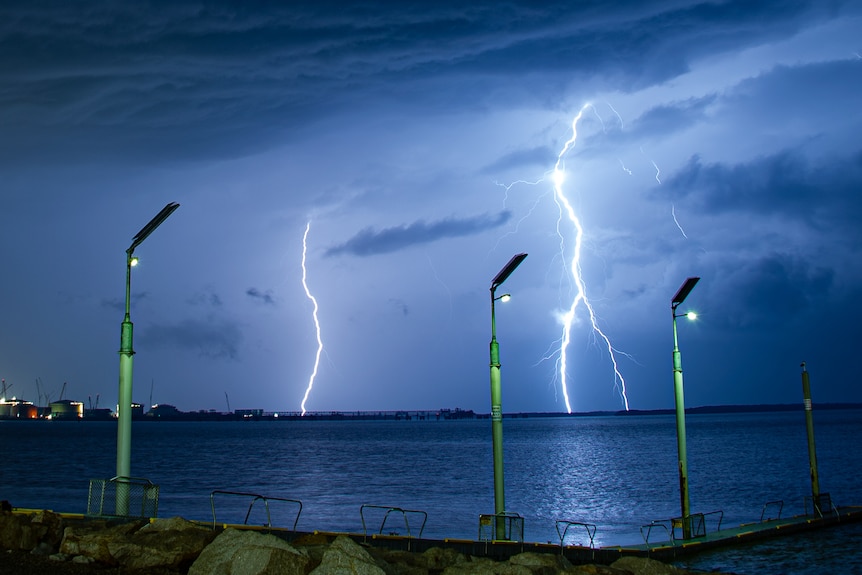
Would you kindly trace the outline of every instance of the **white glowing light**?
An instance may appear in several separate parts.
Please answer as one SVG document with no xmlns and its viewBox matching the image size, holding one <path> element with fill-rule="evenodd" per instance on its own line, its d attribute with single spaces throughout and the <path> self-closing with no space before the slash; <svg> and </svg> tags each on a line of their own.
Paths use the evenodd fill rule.
<svg viewBox="0 0 862 575">
<path fill-rule="evenodd" d="M 310 228 L 310 220 L 303 236 L 303 248 L 301 264 L 302 268 L 302 284 L 306 294 L 313 304 L 313 320 L 315 325 L 318 347 L 316 353 L 313 370 L 308 383 L 301 405 L 302 415 L 304 416 L 306 412 L 305 404 L 313 387 L 318 371 L 323 345 L 320 325 L 318 317 L 318 304 L 316 299 L 310 292 L 307 282 L 307 270 L 306 266 L 307 250 L 307 239 Z"/>
<path fill-rule="evenodd" d="M 686 317 L 690 320 L 696 320 L 697 318 L 697 313 L 693 311 L 690 311 L 686 313 Z"/>
<path fill-rule="evenodd" d="M 555 188 L 557 188 L 562 185 L 565 180 L 565 172 L 555 167 L 553 174 L 553 181 Z M 559 157 L 557 165 L 559 166 Z"/>
<path fill-rule="evenodd" d="M 571 341 L 571 330 L 579 305 L 582 303 L 588 314 L 592 330 L 605 344 L 613 366 L 615 388 L 619 380 L 619 390 L 627 411 L 629 407 L 625 381 L 618 367 L 614 348 L 609 339 L 599 327 L 592 305 L 587 297 L 585 284 L 581 273 L 580 262 L 583 228 L 570 202 L 563 192 L 561 183 L 565 180 L 564 156 L 575 146 L 577 138 L 577 125 L 584 112 L 592 104 L 585 104 L 572 121 L 572 135 L 558 155 L 553 174 L 555 201 L 561 213 L 557 223 L 557 230 L 560 240 L 561 252 L 565 246 L 565 239 L 559 227 L 564 216 L 568 218 L 575 230 L 573 253 L 569 266 L 575 290 L 575 296 L 568 310 L 561 317 L 563 328 L 559 357 L 560 376 L 563 395 L 568 413 L 572 413 L 566 382 L 568 362 L 567 349 Z"/>
</svg>

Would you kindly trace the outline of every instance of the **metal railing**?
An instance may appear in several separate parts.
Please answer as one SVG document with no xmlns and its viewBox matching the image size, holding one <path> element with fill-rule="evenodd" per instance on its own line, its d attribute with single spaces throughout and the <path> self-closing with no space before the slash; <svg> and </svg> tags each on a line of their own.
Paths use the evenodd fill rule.
<svg viewBox="0 0 862 575">
<path fill-rule="evenodd" d="M 570 527 L 576 526 L 577 527 L 582 527 L 585 529 L 589 542 L 589 547 L 594 549 L 594 538 L 596 530 L 596 525 L 580 522 L 565 520 L 556 520 L 555 523 L 556 530 L 558 534 L 560 542 L 560 546 L 563 547 L 565 538 Z M 561 525 L 565 525 L 565 528 L 561 531 L 560 529 Z"/>
<path fill-rule="evenodd" d="M 211 505 L 213 520 L 213 529 L 215 529 L 217 522 L 216 518 L 215 495 L 225 495 L 235 497 L 246 497 L 251 498 L 249 505 L 244 518 L 243 525 L 247 525 L 255 503 L 259 501 L 263 502 L 266 515 L 266 522 L 265 527 L 272 528 L 272 520 L 270 508 L 270 502 L 274 501 L 296 505 L 297 509 L 291 530 L 295 531 L 300 516 L 302 511 L 302 502 L 298 500 L 276 497 L 269 497 L 257 494 L 251 493 L 217 490 L 213 490 L 210 495 Z"/>
<path fill-rule="evenodd" d="M 717 518 L 716 527 L 711 531 L 720 531 L 723 518 L 723 511 L 717 510 L 712 512 L 702 513 L 695 513 L 685 517 L 677 517 L 669 519 L 652 521 L 650 524 L 642 526 L 640 530 L 645 543 L 649 545 L 649 540 L 653 529 L 660 527 L 664 530 L 672 544 L 678 539 L 686 539 L 684 535 L 686 531 L 686 526 L 690 538 L 705 537 L 708 531 L 708 525 L 710 520 Z M 677 531 L 680 531 L 683 536 L 677 537 Z"/>
<path fill-rule="evenodd" d="M 87 515 L 105 517 L 128 517 L 151 518 L 157 516 L 159 495 L 159 486 L 144 478 L 117 476 L 110 479 L 91 479 L 89 483 L 87 511 Z"/>
<path fill-rule="evenodd" d="M 782 499 L 774 501 L 766 502 L 763 506 L 760 519 L 761 522 L 781 519 L 781 515 L 784 503 Z M 773 516 L 772 514 L 777 508 L 777 515 Z M 767 511 L 771 511 L 772 513 L 767 513 Z"/>
<path fill-rule="evenodd" d="M 821 493 L 818 497 L 809 496 L 805 496 L 803 504 L 804 504 L 805 515 L 815 515 L 820 518 L 829 515 L 838 515 L 837 507 L 833 503 L 829 493 Z M 809 503 L 811 506 L 811 512 L 809 512 Z"/>
<path fill-rule="evenodd" d="M 408 516 L 414 516 L 421 515 L 422 521 L 417 537 L 421 538 L 427 519 L 427 515 L 426 511 L 405 509 L 399 507 L 364 504 L 360 506 L 360 514 L 364 533 L 367 538 L 367 531 L 365 513 L 365 509 L 374 509 L 384 511 L 378 534 L 383 534 L 383 530 L 391 513 L 400 513 L 404 520 L 404 525 L 407 532 L 407 537 L 412 538 L 413 536 L 410 527 Z M 389 535 L 398 535 L 398 532 L 390 532 Z"/>
<path fill-rule="evenodd" d="M 669 528 L 665 521 L 652 521 L 651 523 L 640 527 L 640 531 L 646 545 L 650 545 L 650 539 L 653 529 L 658 528 L 663 529 L 667 537 L 667 540 L 673 542 L 673 532 Z"/>
</svg>

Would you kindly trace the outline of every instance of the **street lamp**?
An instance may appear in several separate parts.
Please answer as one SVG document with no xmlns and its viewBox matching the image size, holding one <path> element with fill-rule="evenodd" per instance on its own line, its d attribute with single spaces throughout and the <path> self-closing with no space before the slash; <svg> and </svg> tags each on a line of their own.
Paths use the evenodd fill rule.
<svg viewBox="0 0 862 575">
<path fill-rule="evenodd" d="M 815 512 L 822 512 L 820 498 L 819 476 L 818 472 L 815 440 L 809 375 L 806 369 L 806 363 L 802 362 L 800 366 L 802 370 L 802 383 L 808 447 L 810 476 L 812 491 L 812 503 Z"/>
<path fill-rule="evenodd" d="M 502 416 L 499 348 L 496 338 L 495 315 L 495 302 L 499 299 L 506 302 L 511 295 L 507 294 L 495 297 L 496 290 L 522 262 L 529 254 L 521 253 L 515 255 L 498 273 L 493 279 L 490 287 L 491 309 L 490 375 L 490 384 L 494 482 L 495 512 L 497 519 L 497 533 L 505 532 L 503 515 L 505 511 L 505 506 L 503 470 Z"/>
<path fill-rule="evenodd" d="M 678 346 L 676 317 L 684 317 L 694 320 L 697 316 L 693 311 L 682 314 L 676 314 L 677 306 L 681 304 L 699 281 L 700 277 L 688 277 L 671 300 L 671 305 L 673 320 L 673 357 L 674 389 L 676 413 L 680 493 L 683 539 L 691 538 L 690 510 L 690 503 L 688 485 L 685 420 L 685 410 L 683 384 L 683 377 L 680 352 Z"/>
<path fill-rule="evenodd" d="M 133 255 L 135 248 L 141 243 L 179 207 L 178 203 L 171 201 L 157 215 L 134 236 L 132 244 L 126 251 L 126 260 L 125 313 L 121 328 L 120 366 L 119 383 L 117 449 L 116 476 L 120 478 L 130 478 L 131 432 L 131 419 L 133 360 L 133 325 L 130 318 L 131 270 L 139 261 Z M 118 484 L 117 515 L 127 515 L 129 503 L 128 496 L 128 484 L 124 484 L 126 489 L 120 490 Z"/>
</svg>

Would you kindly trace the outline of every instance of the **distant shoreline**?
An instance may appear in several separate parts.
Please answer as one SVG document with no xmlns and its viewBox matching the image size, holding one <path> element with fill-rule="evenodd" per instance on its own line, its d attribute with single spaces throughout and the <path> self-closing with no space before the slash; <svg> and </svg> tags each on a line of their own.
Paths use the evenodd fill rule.
<svg viewBox="0 0 862 575">
<path fill-rule="evenodd" d="M 299 421 L 429 421 L 474 420 L 490 419 L 490 413 L 476 413 L 471 410 L 453 409 L 430 410 L 350 411 L 301 412 L 265 412 L 261 410 L 239 410 L 232 412 L 201 411 L 185 412 L 174 410 L 166 412 L 156 409 L 150 412 L 133 414 L 133 421 Z M 592 417 L 670 415 L 675 413 L 675 409 L 657 409 L 653 410 L 631 410 L 578 412 L 569 414 L 562 412 L 519 412 L 502 414 L 505 419 Z M 760 413 L 783 412 L 801 412 L 804 408 L 802 402 L 790 404 L 720 405 L 685 408 L 688 415 L 703 414 Z M 862 409 L 862 403 L 824 403 L 814 405 L 814 411 L 825 411 Z M 114 417 L 108 416 L 102 409 L 97 416 L 89 416 L 86 410 L 82 417 L 67 417 L 55 419 L 66 421 L 115 421 Z M 25 418 L 0 417 L 0 420 L 21 420 Z"/>
</svg>

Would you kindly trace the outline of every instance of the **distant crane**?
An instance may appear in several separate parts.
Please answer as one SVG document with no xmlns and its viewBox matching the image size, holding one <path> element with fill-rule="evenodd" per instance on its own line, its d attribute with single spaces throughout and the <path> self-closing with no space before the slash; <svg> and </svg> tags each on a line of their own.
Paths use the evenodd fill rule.
<svg viewBox="0 0 862 575">
<path fill-rule="evenodd" d="M 36 383 L 38 399 L 40 405 L 36 407 L 38 407 L 39 417 L 44 417 L 49 411 L 49 395 L 42 382 L 40 377 L 36 377 Z"/>
<path fill-rule="evenodd" d="M 228 413 L 232 413 L 232 412 L 229 401 L 228 393 L 225 390 L 225 396 L 227 405 Z"/>
<path fill-rule="evenodd" d="M 92 400 L 92 396 L 88 396 L 89 408 L 91 411 L 97 409 L 98 409 L 100 395 L 98 394 L 97 393 L 95 404 L 94 404 Z"/>
<path fill-rule="evenodd" d="M 59 397 L 59 401 L 62 401 L 64 396 L 67 384 L 67 382 L 64 382 L 62 386 L 61 391 Z"/>
</svg>

